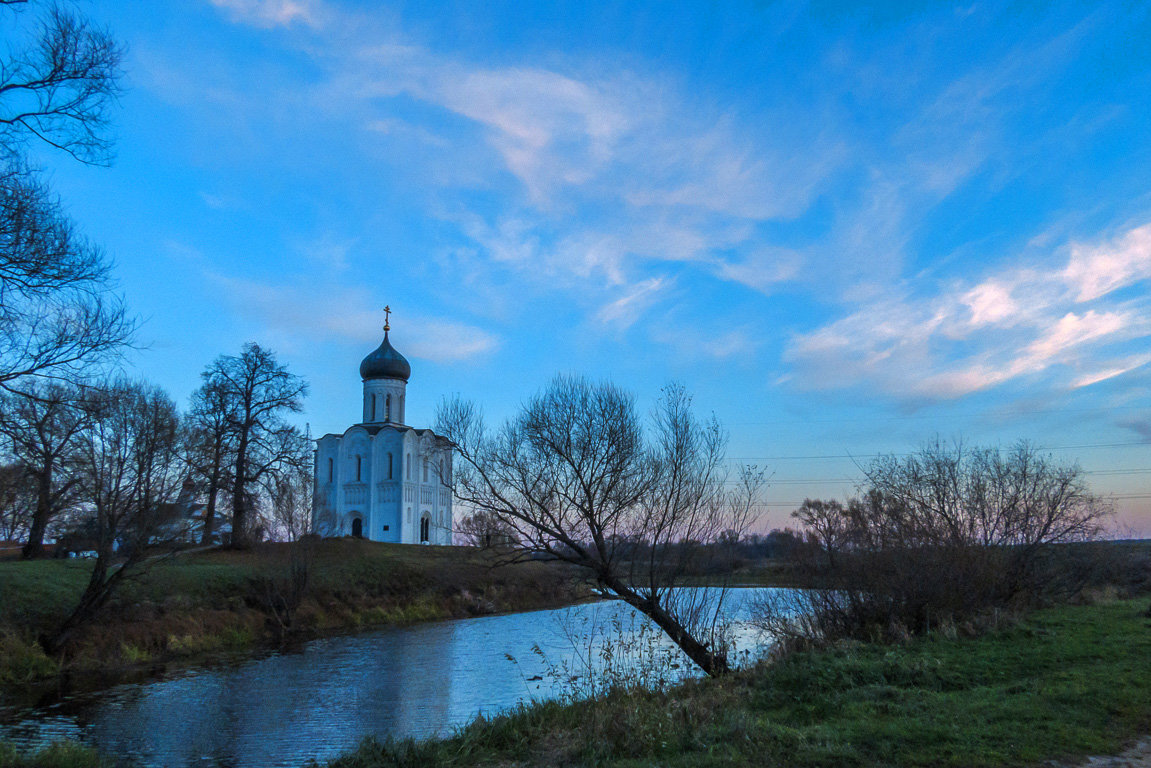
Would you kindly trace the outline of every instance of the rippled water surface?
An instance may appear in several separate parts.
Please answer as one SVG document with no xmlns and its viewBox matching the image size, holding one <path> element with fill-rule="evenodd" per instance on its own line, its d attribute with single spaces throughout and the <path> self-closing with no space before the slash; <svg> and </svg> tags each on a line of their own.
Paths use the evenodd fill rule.
<svg viewBox="0 0 1151 768">
<path fill-rule="evenodd" d="M 308 758 L 327 759 L 353 748 L 364 736 L 427 736 L 447 733 L 482 713 L 493 713 L 532 699 L 553 698 L 571 689 L 556 674 L 561 667 L 579 671 L 578 645 L 587 648 L 589 631 L 616 641 L 648 635 L 630 607 L 614 601 L 560 609 L 436 623 L 316 640 L 292 652 L 282 652 L 211 667 L 191 669 L 154 681 L 121 685 L 101 691 L 67 695 L 35 707 L 0 711 L 0 737 L 28 746 L 63 738 L 77 739 L 144 766 L 301 766 Z M 728 602 L 736 621 L 746 617 L 749 601 L 761 590 L 734 590 Z M 741 631 L 740 646 L 749 649 L 755 642 L 750 630 Z M 690 663 L 683 658 L 680 670 L 690 674 Z"/>
</svg>

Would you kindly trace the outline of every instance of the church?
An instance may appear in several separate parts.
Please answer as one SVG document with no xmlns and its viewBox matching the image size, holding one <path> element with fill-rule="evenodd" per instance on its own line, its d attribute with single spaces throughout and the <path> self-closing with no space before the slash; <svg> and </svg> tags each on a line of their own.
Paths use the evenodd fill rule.
<svg viewBox="0 0 1151 768">
<path fill-rule="evenodd" d="M 375 541 L 411 544 L 451 544 L 452 527 L 452 495 L 450 489 L 452 465 L 452 443 L 429 429 L 414 428 L 405 423 L 406 387 L 412 371 L 409 362 L 389 343 L 390 308 L 386 308 L 383 342 L 362 361 L 359 370 L 363 385 L 363 418 L 341 434 L 328 434 L 318 439 L 315 453 L 313 523 L 315 532 L 327 536 L 357 536 Z"/>
</svg>

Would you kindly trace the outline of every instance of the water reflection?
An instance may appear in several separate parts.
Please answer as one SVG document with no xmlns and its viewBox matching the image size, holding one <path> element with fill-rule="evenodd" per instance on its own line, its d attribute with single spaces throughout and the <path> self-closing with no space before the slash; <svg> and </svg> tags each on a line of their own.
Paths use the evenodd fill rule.
<svg viewBox="0 0 1151 768">
<path fill-rule="evenodd" d="M 66 696 L 52 703 L 0 715 L 0 737 L 28 746 L 63 738 L 80 739 L 112 755 L 129 757 L 144 766 L 299 766 L 310 757 L 324 760 L 352 748 L 365 736 L 427 736 L 447 733 L 482 713 L 493 713 L 530 699 L 553 698 L 564 691 L 546 675 L 545 663 L 532 649 L 536 644 L 551 663 L 575 663 L 571 641 L 563 628 L 578 623 L 584 627 L 631 626 L 632 609 L 616 601 L 563 609 L 438 623 L 312 641 L 297 651 L 274 654 L 221 667 L 197 669 L 152 682 L 120 685 L 104 691 Z M 731 607 L 737 619 L 746 613 L 748 600 L 760 590 L 737 590 Z M 744 646 L 753 641 L 745 631 Z"/>
</svg>

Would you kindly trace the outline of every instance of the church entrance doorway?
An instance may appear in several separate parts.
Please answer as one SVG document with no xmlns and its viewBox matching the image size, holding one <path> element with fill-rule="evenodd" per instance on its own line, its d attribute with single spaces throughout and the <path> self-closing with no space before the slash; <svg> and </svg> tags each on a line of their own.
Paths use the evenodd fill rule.
<svg viewBox="0 0 1151 768">
<path fill-rule="evenodd" d="M 428 517 L 425 516 L 421 518 L 420 525 L 420 539 L 421 543 L 426 543 L 429 541 L 430 527 L 430 521 Z"/>
<path fill-rule="evenodd" d="M 363 538 L 363 523 L 361 518 L 355 518 L 352 522 L 352 536 L 358 538 Z"/>
</svg>

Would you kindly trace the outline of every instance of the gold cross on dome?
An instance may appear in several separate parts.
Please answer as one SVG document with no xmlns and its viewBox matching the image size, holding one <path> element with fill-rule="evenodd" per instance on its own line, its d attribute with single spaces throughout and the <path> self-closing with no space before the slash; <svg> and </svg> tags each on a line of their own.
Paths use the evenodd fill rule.
<svg viewBox="0 0 1151 768">
<path fill-rule="evenodd" d="M 385 306 L 384 310 L 385 312 L 385 321 L 384 330 L 389 332 L 390 328 L 389 320 L 390 322 L 390 306 Z"/>
</svg>

